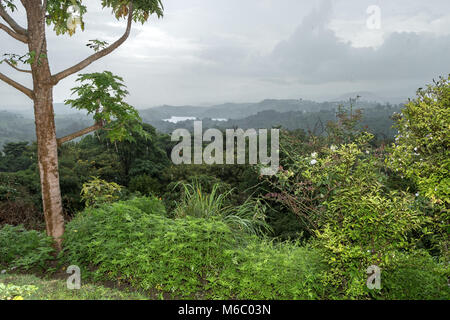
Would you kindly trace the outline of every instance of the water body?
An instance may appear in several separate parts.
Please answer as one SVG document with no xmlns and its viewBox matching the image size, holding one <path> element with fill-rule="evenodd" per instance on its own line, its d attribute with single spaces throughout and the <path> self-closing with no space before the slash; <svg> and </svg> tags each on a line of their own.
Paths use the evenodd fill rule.
<svg viewBox="0 0 450 320">
<path fill-rule="evenodd" d="M 186 121 L 190 121 L 197 120 L 197 118 L 195 117 L 181 117 L 173 116 L 169 119 L 164 119 L 162 120 L 168 122 L 177 124 L 175 123 Z M 215 121 L 219 121 L 223 122 L 228 120 L 229 119 L 221 118 L 214 118 L 211 120 Z"/>
<path fill-rule="evenodd" d="M 173 116 L 169 119 L 164 119 L 162 120 L 168 122 L 172 123 L 176 123 L 175 124 L 179 122 L 191 120 L 195 120 L 198 118 L 194 117 L 179 117 Z"/>
</svg>

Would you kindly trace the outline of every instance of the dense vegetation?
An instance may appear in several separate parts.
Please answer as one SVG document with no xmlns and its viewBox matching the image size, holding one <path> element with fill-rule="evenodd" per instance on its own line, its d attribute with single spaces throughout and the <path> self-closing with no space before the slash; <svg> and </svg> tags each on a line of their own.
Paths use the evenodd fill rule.
<svg viewBox="0 0 450 320">
<path fill-rule="evenodd" d="M 173 144 L 168 135 L 158 132 L 150 125 L 144 125 L 145 135 L 135 134 L 133 141 L 111 142 L 102 131 L 59 148 L 61 183 L 67 225 L 62 251 L 56 255 L 43 231 L 35 144 L 9 143 L 4 146 L 0 163 L 0 268 L 9 273 L 15 269 L 51 273 L 71 265 L 79 265 L 85 278 L 95 282 L 113 282 L 125 284 L 154 298 L 239 299 L 449 299 L 449 156 L 450 78 L 440 80 L 423 90 L 397 113 L 388 108 L 381 108 L 385 114 L 392 112 L 399 133 L 391 140 L 363 126 L 367 112 L 356 110 L 353 105 L 339 107 L 324 123 L 321 132 L 282 129 L 280 137 L 280 169 L 275 176 L 261 177 L 257 166 L 243 165 L 172 165 L 169 159 Z M 34 288 L 15 288 L 0 286 L 0 294 L 10 298 L 36 295 Z M 366 285 L 370 265 L 381 268 L 381 288 L 371 290 Z"/>
</svg>

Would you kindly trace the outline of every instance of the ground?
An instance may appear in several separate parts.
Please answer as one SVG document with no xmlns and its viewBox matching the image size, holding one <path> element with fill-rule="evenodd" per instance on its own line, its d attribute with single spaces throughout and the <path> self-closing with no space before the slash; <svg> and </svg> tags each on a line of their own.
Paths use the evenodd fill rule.
<svg viewBox="0 0 450 320">
<path fill-rule="evenodd" d="M 12 274 L 2 274 L 0 277 L 0 283 L 7 284 L 13 284 L 17 286 L 32 285 L 39 289 L 32 294 L 23 298 L 26 300 L 148 300 L 146 296 L 128 289 L 122 289 L 110 288 L 100 285 L 88 283 L 82 283 L 81 290 L 71 290 L 67 289 L 66 281 L 57 279 L 45 278 L 40 278 L 34 275 Z"/>
</svg>

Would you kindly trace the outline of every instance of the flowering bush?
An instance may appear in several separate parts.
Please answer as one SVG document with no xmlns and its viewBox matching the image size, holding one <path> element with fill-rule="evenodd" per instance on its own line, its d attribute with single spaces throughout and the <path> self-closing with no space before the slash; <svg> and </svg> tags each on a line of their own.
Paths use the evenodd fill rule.
<svg viewBox="0 0 450 320">
<path fill-rule="evenodd" d="M 293 209 L 315 235 L 314 244 L 321 249 L 330 267 L 324 280 L 326 286 L 336 288 L 347 297 L 355 298 L 368 295 L 366 284 L 367 277 L 366 270 L 370 265 L 376 265 L 382 268 L 388 267 L 396 251 L 413 248 L 414 244 L 408 235 L 428 221 L 427 217 L 414 207 L 415 197 L 409 193 L 390 190 L 384 186 L 387 179 L 383 169 L 384 156 L 381 150 L 372 150 L 370 143 L 373 136 L 367 133 L 362 133 L 355 137 L 354 142 L 331 148 L 326 147 L 305 157 L 298 157 L 294 167 L 280 171 L 275 184 L 280 191 L 272 196 Z"/>
<path fill-rule="evenodd" d="M 450 203 L 450 177 L 449 173 L 450 161 L 450 75 L 448 79 L 442 78 L 433 85 L 417 91 L 417 98 L 406 105 L 401 114 L 395 114 L 394 118 L 397 122 L 398 134 L 395 139 L 391 157 L 387 160 L 391 168 L 415 180 L 421 193 L 435 203 L 448 207 Z"/>
<path fill-rule="evenodd" d="M 434 220 L 435 232 L 438 236 L 438 241 L 443 252 L 448 258 L 448 249 L 449 243 L 448 239 L 450 215 L 450 103 L 450 74 L 447 79 L 442 78 L 426 88 L 417 90 L 417 98 L 411 101 L 406 105 L 401 114 L 395 114 L 394 118 L 397 122 L 398 134 L 392 147 L 392 154 L 387 160 L 388 166 L 394 171 L 415 182 L 418 190 L 417 197 L 423 197 L 429 200 L 434 208 Z"/>
</svg>

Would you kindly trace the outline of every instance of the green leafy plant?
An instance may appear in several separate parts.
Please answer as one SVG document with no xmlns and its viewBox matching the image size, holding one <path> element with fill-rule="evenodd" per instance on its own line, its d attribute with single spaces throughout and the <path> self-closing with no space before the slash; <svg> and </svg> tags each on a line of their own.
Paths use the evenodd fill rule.
<svg viewBox="0 0 450 320">
<path fill-rule="evenodd" d="M 53 259 L 52 254 L 54 251 L 51 239 L 44 234 L 35 230 L 27 231 L 21 226 L 16 227 L 8 225 L 4 225 L 0 230 L 0 267 L 13 268 L 30 269 L 36 267 L 43 269 L 46 267 L 48 261 Z"/>
<path fill-rule="evenodd" d="M 130 141 L 134 141 L 133 132 L 146 138 L 147 134 L 142 127 L 142 121 L 137 110 L 125 102 L 124 99 L 128 94 L 122 78 L 113 74 L 109 71 L 105 71 L 100 73 L 80 74 L 77 80 L 81 85 L 72 89 L 72 94 L 79 96 L 75 99 L 69 99 L 64 102 L 76 109 L 87 110 L 88 114 L 92 114 L 95 121 L 99 128 L 103 128 L 107 133 L 108 138 L 112 141 L 120 141 L 125 140 Z"/>
<path fill-rule="evenodd" d="M 402 177 L 402 180 L 411 179 L 415 184 L 418 191 L 417 196 L 428 199 L 434 208 L 432 217 L 434 221 L 433 226 L 435 236 L 434 240 L 443 254 L 450 260 L 449 246 L 450 218 L 450 128 L 449 124 L 450 114 L 450 75 L 446 78 L 442 77 L 431 85 L 417 91 L 417 97 L 406 104 L 401 113 L 393 116 L 397 123 L 398 134 L 392 147 L 392 154 L 386 161 L 388 167 Z"/>
<path fill-rule="evenodd" d="M 82 185 L 81 196 L 87 207 L 98 205 L 104 203 L 110 203 L 120 199 L 122 187 L 117 184 L 112 182 L 108 182 L 97 177 L 93 177 L 92 180 Z"/>
<path fill-rule="evenodd" d="M 325 291 L 321 281 L 327 266 L 319 252 L 308 246 L 302 246 L 298 243 L 278 243 L 254 238 L 245 247 L 235 249 L 232 253 L 232 264 L 227 265 L 223 273 L 214 281 L 209 282 L 215 298 L 224 299 L 250 299 L 271 300 L 298 299 L 307 300 L 325 298 Z"/>
<path fill-rule="evenodd" d="M 130 202 L 119 202 L 94 208 L 89 208 L 75 217 L 67 226 L 64 243 L 64 249 L 61 257 L 64 262 L 81 266 L 87 271 L 89 267 L 95 269 L 93 277 L 128 283 L 138 288 L 149 290 L 154 288 L 172 295 L 187 296 L 202 292 L 204 280 L 219 274 L 225 265 L 230 263 L 230 256 L 226 253 L 236 245 L 231 229 L 222 222 L 216 219 L 207 220 L 191 217 L 173 220 L 163 216 L 161 210 L 161 204 L 157 204 L 155 200 L 135 200 Z M 137 207 L 143 207 L 145 212 Z"/>
<path fill-rule="evenodd" d="M 426 252 L 418 250 L 410 253 L 396 252 L 393 256 L 393 260 L 390 266 L 381 272 L 381 280 L 382 288 L 380 292 L 373 293 L 373 297 L 378 299 L 397 300 L 450 300 L 450 288 L 447 282 L 449 275 L 449 265 L 444 262 L 439 263 Z"/>
<path fill-rule="evenodd" d="M 25 297 L 30 295 L 39 289 L 36 286 L 30 285 L 19 286 L 11 284 L 6 284 L 0 283 L 0 300 L 23 300 L 24 298 Z"/>
</svg>

